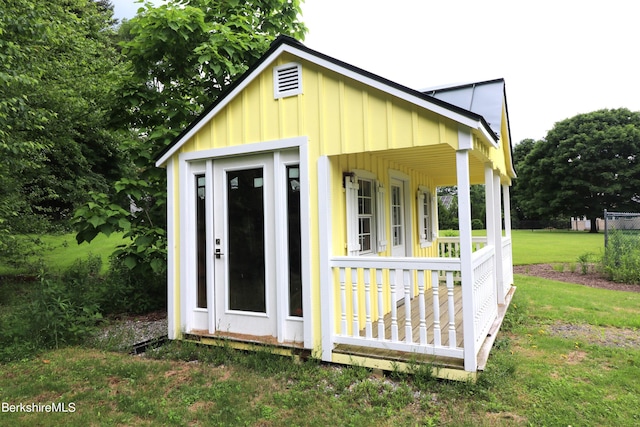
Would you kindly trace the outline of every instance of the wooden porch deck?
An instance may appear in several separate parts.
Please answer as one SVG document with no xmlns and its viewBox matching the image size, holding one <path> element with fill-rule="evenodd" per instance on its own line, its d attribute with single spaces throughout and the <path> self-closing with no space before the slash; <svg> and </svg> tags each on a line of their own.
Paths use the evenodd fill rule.
<svg viewBox="0 0 640 427">
<path fill-rule="evenodd" d="M 420 354 L 362 346 L 339 344 L 332 351 L 338 354 L 378 359 L 395 362 L 405 362 L 414 361 L 431 363 L 435 365 L 459 369 L 463 369 L 463 360 L 454 358 Z M 438 290 L 441 346 L 449 346 L 449 326 L 448 291 L 445 284 L 441 283 Z M 456 340 L 455 347 L 463 347 L 462 294 L 461 286 L 457 285 L 453 287 Z M 434 298 L 432 290 L 428 289 L 424 295 L 426 311 L 427 340 L 428 344 L 434 344 L 434 317 L 433 302 Z M 420 343 L 419 299 L 416 295 L 411 301 L 411 314 L 412 342 Z M 406 336 L 405 331 L 406 312 L 403 299 L 399 304 L 397 308 L 398 340 L 403 342 Z M 385 334 L 384 338 L 390 341 L 392 320 L 390 311 L 384 316 Z M 377 325 L 375 321 L 372 330 L 374 339 L 378 340 L 378 330 Z M 365 328 L 359 331 L 359 336 L 366 337 Z"/>
</svg>

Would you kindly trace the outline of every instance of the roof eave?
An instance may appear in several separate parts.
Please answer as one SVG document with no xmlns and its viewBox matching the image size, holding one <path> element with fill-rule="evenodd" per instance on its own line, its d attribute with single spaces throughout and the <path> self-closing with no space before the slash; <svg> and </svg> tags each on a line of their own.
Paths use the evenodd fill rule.
<svg viewBox="0 0 640 427">
<path fill-rule="evenodd" d="M 320 66 L 330 69 L 394 96 L 453 120 L 467 127 L 479 130 L 493 146 L 498 147 L 498 137 L 491 129 L 486 121 L 482 116 L 387 79 L 309 48 L 293 38 L 286 36 L 279 36 L 261 58 L 248 70 L 221 93 L 214 103 L 207 108 L 166 147 L 161 150 L 155 157 L 157 167 L 162 167 L 166 162 L 182 145 L 187 140 L 194 136 L 215 114 L 232 100 L 254 77 L 262 72 L 283 52 L 287 52 Z"/>
</svg>

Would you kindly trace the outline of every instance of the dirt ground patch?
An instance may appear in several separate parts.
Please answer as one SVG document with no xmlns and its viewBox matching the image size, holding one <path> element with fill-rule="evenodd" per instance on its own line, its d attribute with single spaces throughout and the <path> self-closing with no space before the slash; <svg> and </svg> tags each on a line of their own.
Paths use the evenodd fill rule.
<svg viewBox="0 0 640 427">
<path fill-rule="evenodd" d="M 584 275 L 579 269 L 572 271 L 568 268 L 554 269 L 553 264 L 534 264 L 532 265 L 520 265 L 514 266 L 514 273 L 519 274 L 540 277 L 547 279 L 583 285 L 591 287 L 623 291 L 636 292 L 640 292 L 640 285 L 623 284 L 611 281 L 599 273 L 591 271 Z"/>
<path fill-rule="evenodd" d="M 637 330 L 622 328 L 597 326 L 585 324 L 573 324 L 561 322 L 556 322 L 548 327 L 550 335 L 588 344 L 594 344 L 608 347 L 625 348 L 640 348 L 640 334 Z M 575 352 L 572 359 L 579 359 L 579 353 Z"/>
</svg>

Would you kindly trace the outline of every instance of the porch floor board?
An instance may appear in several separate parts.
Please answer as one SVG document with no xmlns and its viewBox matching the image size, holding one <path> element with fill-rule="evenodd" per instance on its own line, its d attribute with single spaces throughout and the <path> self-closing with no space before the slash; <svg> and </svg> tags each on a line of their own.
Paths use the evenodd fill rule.
<svg viewBox="0 0 640 427">
<path fill-rule="evenodd" d="M 441 345 L 445 346 L 449 346 L 449 335 L 448 331 L 449 325 L 448 302 L 447 287 L 442 285 L 439 288 L 439 298 L 441 341 Z M 456 333 L 456 345 L 462 348 L 463 340 L 462 307 L 462 294 L 460 286 L 454 286 L 454 302 Z M 425 293 L 425 303 L 427 335 L 427 340 L 429 344 L 434 344 L 434 327 L 433 294 L 432 290 L 428 289 Z M 418 343 L 419 341 L 420 314 L 419 309 L 419 299 L 415 296 L 411 301 L 411 321 L 413 342 Z M 405 331 L 405 325 L 406 313 L 403 300 L 397 308 L 398 339 L 403 342 L 406 336 Z M 385 339 L 391 339 L 391 313 L 389 312 L 384 316 L 385 332 Z M 377 323 L 373 321 L 373 337 L 377 339 L 378 335 Z M 363 328 L 360 332 L 361 337 L 367 336 Z"/>
<path fill-rule="evenodd" d="M 333 352 L 396 361 L 408 361 L 412 359 L 424 359 L 430 362 L 447 366 L 462 367 L 463 361 L 459 359 L 426 355 L 419 356 L 414 353 L 409 353 L 391 350 L 378 349 L 362 346 L 338 344 Z M 448 291 L 445 284 L 440 284 L 438 293 L 440 313 L 440 333 L 442 346 L 449 346 L 449 330 Z M 456 347 L 463 347 L 462 294 L 461 286 L 455 285 L 454 290 L 454 301 L 456 340 Z M 427 338 L 428 344 L 434 344 L 434 329 L 433 292 L 429 288 L 424 294 L 426 316 Z M 420 343 L 419 297 L 414 297 L 411 301 L 411 316 L 412 338 L 414 343 Z M 401 301 L 397 309 L 398 341 L 405 341 L 405 324 L 406 314 L 404 303 Z M 383 319 L 385 327 L 385 339 L 391 340 L 391 312 L 385 314 Z M 374 339 L 378 339 L 378 321 L 372 321 L 372 334 Z M 359 337 L 366 337 L 366 331 L 363 327 L 359 332 Z"/>
</svg>

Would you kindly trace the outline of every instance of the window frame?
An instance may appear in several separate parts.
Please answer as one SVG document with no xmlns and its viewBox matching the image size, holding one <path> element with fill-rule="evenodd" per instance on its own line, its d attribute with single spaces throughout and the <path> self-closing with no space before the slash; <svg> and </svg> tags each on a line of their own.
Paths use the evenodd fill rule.
<svg viewBox="0 0 640 427">
<path fill-rule="evenodd" d="M 386 238 L 386 228 L 384 187 L 376 178 L 375 174 L 362 170 L 354 170 L 344 174 L 344 186 L 346 193 L 347 253 L 352 256 L 369 255 L 375 255 L 386 250 L 387 243 Z M 369 236 L 370 248 L 362 249 L 363 233 L 361 225 L 363 220 L 369 220 L 369 231 L 365 234 Z M 365 196 L 369 201 L 370 212 L 362 213 L 360 207 L 366 204 L 361 202 Z M 361 192 L 365 181 L 370 183 L 370 194 L 363 196 Z"/>
<path fill-rule="evenodd" d="M 433 202 L 434 198 L 430 188 L 423 186 L 419 186 L 417 193 L 417 202 L 418 234 L 420 246 L 421 248 L 430 247 L 435 239 L 435 235 L 434 218 L 435 219 Z"/>
</svg>

